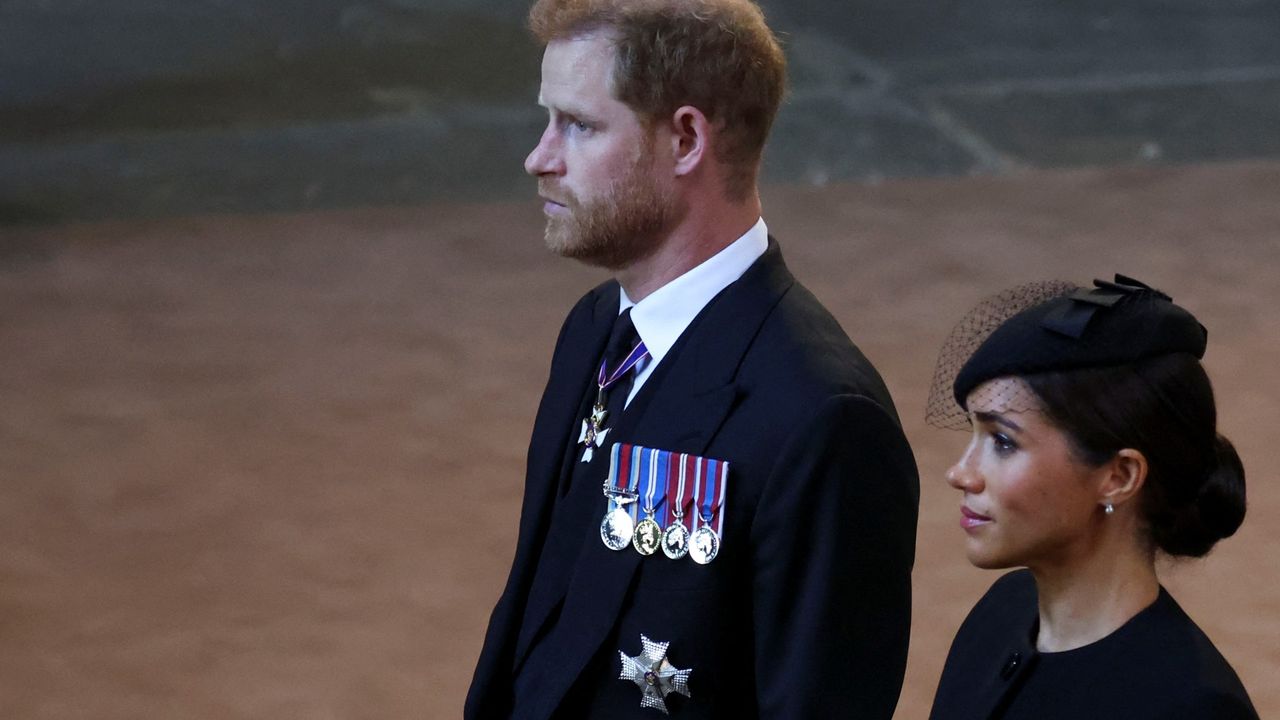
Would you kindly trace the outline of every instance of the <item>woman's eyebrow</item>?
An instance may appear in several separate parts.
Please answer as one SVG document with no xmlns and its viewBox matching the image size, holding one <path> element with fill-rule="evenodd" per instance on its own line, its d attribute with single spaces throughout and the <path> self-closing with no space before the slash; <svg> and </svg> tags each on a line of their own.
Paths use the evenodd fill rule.
<svg viewBox="0 0 1280 720">
<path fill-rule="evenodd" d="M 1000 413 L 984 411 L 975 411 L 973 414 L 976 419 L 983 422 L 1001 425 L 1018 432 L 1022 432 L 1023 428 Z"/>
</svg>

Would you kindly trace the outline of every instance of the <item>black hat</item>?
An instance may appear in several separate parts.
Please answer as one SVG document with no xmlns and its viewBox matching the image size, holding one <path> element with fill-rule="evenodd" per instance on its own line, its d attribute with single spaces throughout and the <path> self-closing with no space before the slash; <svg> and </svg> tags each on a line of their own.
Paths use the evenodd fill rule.
<svg viewBox="0 0 1280 720">
<path fill-rule="evenodd" d="M 1167 295 L 1136 280 L 1117 274 L 1113 283 L 1095 279 L 1093 289 L 1079 288 L 1030 307 L 1005 320 L 974 352 L 960 369 L 953 383 L 953 395 L 963 409 L 970 392 L 985 381 L 998 377 L 1019 376 L 1044 372 L 1119 365 L 1168 354 L 1188 353 L 1202 359 L 1206 348 L 1207 331 L 1188 311 L 1174 304 Z"/>
</svg>

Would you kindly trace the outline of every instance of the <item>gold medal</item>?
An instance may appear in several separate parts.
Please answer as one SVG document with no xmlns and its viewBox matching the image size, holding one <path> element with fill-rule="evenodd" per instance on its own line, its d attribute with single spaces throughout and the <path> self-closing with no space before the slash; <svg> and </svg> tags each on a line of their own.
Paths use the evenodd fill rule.
<svg viewBox="0 0 1280 720">
<path fill-rule="evenodd" d="M 654 554 L 661 544 L 663 532 L 660 526 L 650 517 L 645 517 L 635 528 L 632 544 L 639 553 L 646 556 Z"/>
</svg>

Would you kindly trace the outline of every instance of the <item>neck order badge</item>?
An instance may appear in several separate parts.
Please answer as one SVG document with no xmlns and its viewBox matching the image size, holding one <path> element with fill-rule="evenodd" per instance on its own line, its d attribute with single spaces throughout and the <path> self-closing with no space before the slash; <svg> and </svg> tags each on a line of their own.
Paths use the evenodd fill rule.
<svg viewBox="0 0 1280 720">
<path fill-rule="evenodd" d="M 607 369 L 607 358 L 601 362 L 597 376 L 597 396 L 589 417 L 583 420 L 578 444 L 586 444 L 581 462 L 590 462 L 593 456 L 595 447 L 600 447 L 610 429 L 602 427 L 608 415 L 605 403 L 605 391 L 612 387 L 632 370 L 642 361 L 650 356 L 645 345 L 641 340 L 630 352 L 611 374 Z"/>
<path fill-rule="evenodd" d="M 612 447 L 609 475 L 603 487 L 609 504 L 601 524 L 601 539 L 609 549 L 621 550 L 630 544 L 643 555 L 653 555 L 660 546 L 668 558 L 675 560 L 688 555 L 701 565 L 711 562 L 718 554 L 723 523 L 723 507 L 730 465 L 725 461 L 621 443 Z"/>
</svg>

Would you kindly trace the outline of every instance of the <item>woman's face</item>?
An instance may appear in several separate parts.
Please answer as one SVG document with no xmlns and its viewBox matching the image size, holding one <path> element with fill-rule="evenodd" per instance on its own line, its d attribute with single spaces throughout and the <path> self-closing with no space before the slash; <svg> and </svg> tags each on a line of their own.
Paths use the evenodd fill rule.
<svg viewBox="0 0 1280 720">
<path fill-rule="evenodd" d="M 970 394 L 967 403 L 973 434 L 961 459 L 945 474 L 949 484 L 964 492 L 960 523 L 966 534 L 966 553 L 971 563 L 981 568 L 1032 567 L 1070 564 L 1073 559 L 1087 557 L 1097 535 L 1095 526 L 1101 519 L 1101 485 L 1105 474 L 1080 462 L 1071 451 L 1068 437 L 1039 410 L 1032 390 L 1017 378 L 997 378 L 981 385 Z M 1011 398 L 1024 398 L 1024 402 L 1007 402 Z"/>
</svg>

